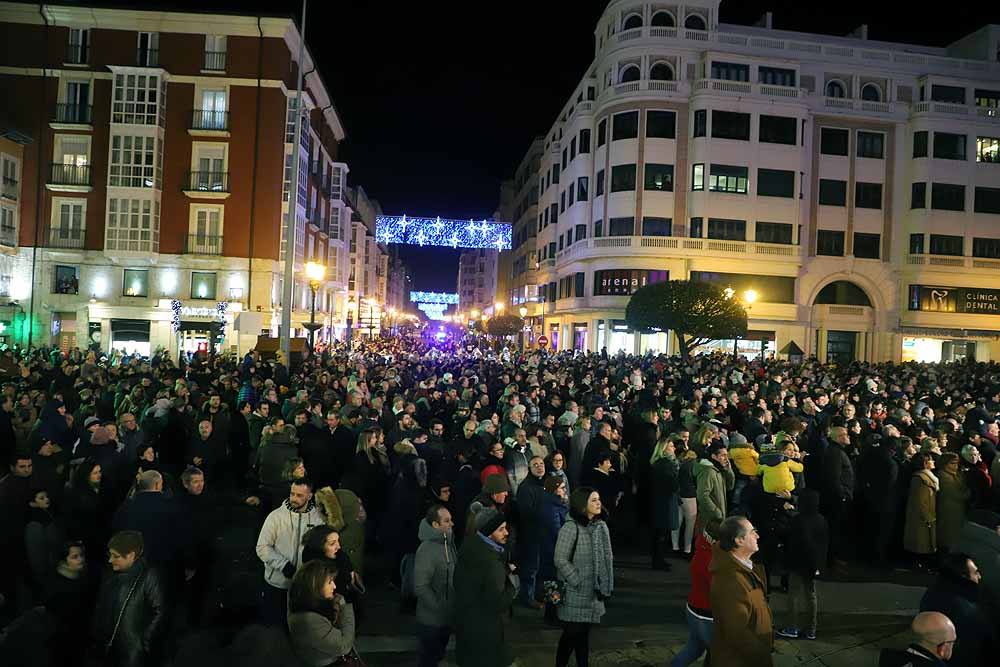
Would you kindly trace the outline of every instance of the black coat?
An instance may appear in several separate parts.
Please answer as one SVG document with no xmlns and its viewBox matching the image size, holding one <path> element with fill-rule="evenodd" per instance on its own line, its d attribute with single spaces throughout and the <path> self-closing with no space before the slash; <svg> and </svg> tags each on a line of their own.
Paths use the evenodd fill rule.
<svg viewBox="0 0 1000 667">
<path fill-rule="evenodd" d="M 853 467 L 847 454 L 839 444 L 831 443 L 823 455 L 822 468 L 822 488 L 821 495 L 823 507 L 832 508 L 844 501 L 848 501 L 853 498 L 855 485 Z"/>
<path fill-rule="evenodd" d="M 790 520 L 788 527 L 787 542 L 787 566 L 793 571 L 808 579 L 812 579 L 826 564 L 829 540 L 829 530 L 827 520 L 818 512 L 819 498 L 815 490 L 805 488 L 799 495 L 799 513 Z"/>
<path fill-rule="evenodd" d="M 309 476 L 316 482 L 318 488 L 335 485 L 336 479 L 335 437 L 325 425 L 321 429 L 310 422 L 299 428 L 299 452 Z"/>
<path fill-rule="evenodd" d="M 115 516 L 113 524 L 114 531 L 131 530 L 142 532 L 144 544 L 144 556 L 151 566 L 167 569 L 171 569 L 179 564 L 185 548 L 190 542 L 190 526 L 182 522 L 178 504 L 174 498 L 167 496 L 161 492 L 147 491 L 137 493 L 132 499 L 123 504 Z"/>
<path fill-rule="evenodd" d="M 108 664 L 118 667 L 150 667 L 158 664 L 167 627 L 168 606 L 165 598 L 166 591 L 161 574 L 154 568 L 148 567 L 141 558 L 128 571 L 119 573 L 108 571 L 102 581 L 93 618 L 92 635 L 97 645 L 104 648 L 114 633 L 114 641 L 110 649 Z M 120 615 L 121 620 L 116 634 L 114 628 Z"/>
<path fill-rule="evenodd" d="M 357 437 L 347 426 L 342 423 L 335 429 L 333 436 L 334 462 L 335 482 L 338 486 L 343 478 L 352 468 L 356 449 Z"/>
<path fill-rule="evenodd" d="M 890 451 L 886 446 L 873 446 L 866 447 L 861 455 L 858 468 L 858 472 L 863 500 L 872 509 L 889 510 L 894 506 L 897 493 L 896 488 L 899 477 L 899 465 L 893 458 Z"/>
<path fill-rule="evenodd" d="M 978 606 L 979 586 L 970 580 L 956 577 L 944 572 L 925 593 L 920 602 L 920 611 L 935 611 L 945 614 L 954 624 L 959 641 L 954 647 L 953 655 L 947 664 L 951 667 L 974 667 L 989 664 L 995 659 L 988 656 L 995 655 L 996 639 L 990 622 Z"/>
</svg>

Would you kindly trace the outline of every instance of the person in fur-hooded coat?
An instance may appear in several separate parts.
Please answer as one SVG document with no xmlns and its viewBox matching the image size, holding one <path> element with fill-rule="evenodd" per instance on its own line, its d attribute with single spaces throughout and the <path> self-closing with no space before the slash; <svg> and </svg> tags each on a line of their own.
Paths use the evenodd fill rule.
<svg viewBox="0 0 1000 667">
<path fill-rule="evenodd" d="M 347 489 L 339 489 L 334 491 L 329 487 L 325 487 L 316 492 L 315 498 L 317 503 L 324 511 L 328 524 L 339 531 L 341 547 L 349 556 L 356 572 L 360 575 L 364 574 L 365 552 L 365 523 L 366 516 L 363 505 L 355 493 Z"/>
</svg>

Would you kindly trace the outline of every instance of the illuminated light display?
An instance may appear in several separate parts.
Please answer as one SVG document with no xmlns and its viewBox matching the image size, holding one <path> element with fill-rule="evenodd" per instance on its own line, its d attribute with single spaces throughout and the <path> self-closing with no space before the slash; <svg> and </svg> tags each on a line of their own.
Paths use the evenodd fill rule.
<svg viewBox="0 0 1000 667">
<path fill-rule="evenodd" d="M 414 303 L 443 304 L 455 305 L 459 303 L 459 295 L 456 293 L 440 293 L 432 292 L 410 291 L 410 301 Z"/>
<path fill-rule="evenodd" d="M 394 243 L 460 248 L 510 250 L 512 246 L 512 228 L 510 224 L 484 220 L 477 222 L 473 220 L 466 221 L 449 219 L 411 217 L 404 216 L 377 216 L 376 221 L 376 242 L 385 244 Z"/>
<path fill-rule="evenodd" d="M 444 313 L 448 306 L 447 304 L 437 303 L 420 303 L 416 305 L 418 309 L 427 314 L 428 318 L 432 320 L 442 320 L 444 317 Z"/>
</svg>

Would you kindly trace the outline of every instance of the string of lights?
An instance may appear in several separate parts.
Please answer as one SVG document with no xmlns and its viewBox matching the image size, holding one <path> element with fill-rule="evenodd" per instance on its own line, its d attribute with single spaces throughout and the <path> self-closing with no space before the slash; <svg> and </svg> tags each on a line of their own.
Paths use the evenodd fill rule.
<svg viewBox="0 0 1000 667">
<path fill-rule="evenodd" d="M 459 295 L 456 293 L 444 293 L 416 291 L 410 291 L 410 301 L 414 303 L 441 304 L 445 304 L 454 305 L 459 303 Z"/>
<path fill-rule="evenodd" d="M 511 250 L 512 229 L 510 224 L 484 220 L 477 222 L 473 220 L 466 221 L 440 218 L 413 218 L 404 216 L 377 216 L 376 221 L 376 242 L 385 244 L 394 243 L 460 248 Z"/>
<path fill-rule="evenodd" d="M 437 303 L 418 303 L 416 308 L 427 314 L 428 318 L 432 320 L 444 320 L 444 313 L 448 306 L 447 304 Z"/>
</svg>

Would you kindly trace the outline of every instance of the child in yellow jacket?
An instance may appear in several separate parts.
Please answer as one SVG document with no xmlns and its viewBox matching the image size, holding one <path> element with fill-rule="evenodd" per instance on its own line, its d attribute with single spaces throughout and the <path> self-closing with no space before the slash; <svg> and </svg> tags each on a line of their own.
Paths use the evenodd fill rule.
<svg viewBox="0 0 1000 667">
<path fill-rule="evenodd" d="M 729 435 L 729 455 L 732 462 L 738 473 L 751 478 L 755 477 L 757 474 L 759 454 L 753 446 L 749 444 L 745 436 L 737 432 L 735 432 Z"/>
<path fill-rule="evenodd" d="M 802 473 L 805 467 L 794 458 L 797 449 L 794 441 L 786 441 L 781 451 L 768 453 L 761 457 L 756 473 L 763 476 L 763 488 L 766 493 L 777 494 L 784 492 L 792 493 L 796 487 L 793 473 Z"/>
</svg>

